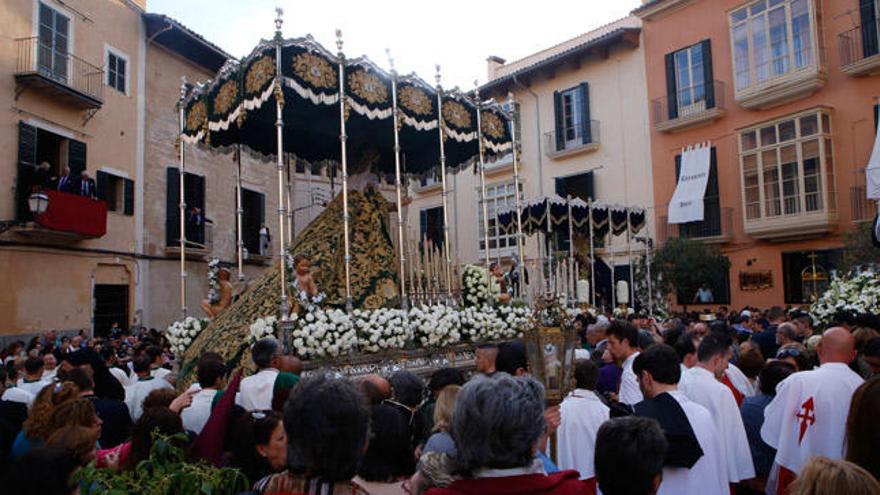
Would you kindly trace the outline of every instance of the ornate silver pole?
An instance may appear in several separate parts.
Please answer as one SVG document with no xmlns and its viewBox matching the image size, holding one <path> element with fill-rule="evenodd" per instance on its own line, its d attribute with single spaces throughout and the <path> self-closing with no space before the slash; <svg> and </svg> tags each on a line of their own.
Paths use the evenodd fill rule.
<svg viewBox="0 0 880 495">
<path fill-rule="evenodd" d="M 594 201 L 590 197 L 588 214 L 589 230 L 590 254 L 591 298 L 591 305 L 594 309 L 596 304 L 595 297 L 596 293 L 595 270 L 595 255 L 593 233 L 593 211 Z"/>
<path fill-rule="evenodd" d="M 567 195 L 566 203 L 567 202 L 568 225 L 569 245 L 568 268 L 568 286 L 567 305 L 571 306 L 572 302 L 576 301 L 576 296 L 574 299 L 572 296 L 576 287 L 577 280 L 574 274 L 574 242 L 572 217 L 571 196 Z"/>
<path fill-rule="evenodd" d="M 551 227 L 551 216 L 550 212 L 551 208 L 551 201 L 546 197 L 542 199 L 545 203 L 546 227 L 546 231 L 545 235 L 546 239 L 547 271 L 547 295 L 556 295 L 553 289 L 555 284 L 554 274 L 553 269 Z"/>
<path fill-rule="evenodd" d="M 515 120 L 516 120 L 516 103 L 512 92 L 508 92 L 508 99 L 511 109 L 511 133 L 514 185 L 515 193 L 514 203 L 515 205 L 516 227 L 516 240 L 518 259 L 517 267 L 520 292 L 519 296 L 522 297 L 522 289 L 526 287 L 524 267 L 525 262 L 524 255 L 523 237 L 521 215 L 520 181 L 519 176 L 519 152 L 517 140 Z"/>
<path fill-rule="evenodd" d="M 446 135 L 442 107 L 442 102 L 443 90 L 441 84 L 441 80 L 440 65 L 435 65 L 436 73 L 435 78 L 437 86 L 437 102 L 438 122 L 440 161 L 441 175 L 442 199 L 443 225 L 443 232 L 444 236 L 443 249 L 445 261 L 444 268 L 447 284 L 447 298 L 451 303 L 452 297 L 452 262 L 450 252 L 448 210 L 448 190 L 446 168 L 445 141 Z"/>
<path fill-rule="evenodd" d="M 346 311 L 350 313 L 353 308 L 352 302 L 351 285 L 350 224 L 348 193 L 348 176 L 347 163 L 345 103 L 345 90 L 344 86 L 345 76 L 345 57 L 343 51 L 342 31 L 338 28 L 336 32 L 339 63 L 339 91 L 340 113 L 340 134 L 342 181 L 343 207 L 344 239 L 344 256 L 346 300 Z"/>
<path fill-rule="evenodd" d="M 489 236 L 487 190 L 485 180 L 485 165 L 483 143 L 483 138 L 481 126 L 482 103 L 478 87 L 475 80 L 475 91 L 474 91 L 477 113 L 477 123 L 478 149 L 481 197 L 481 204 L 484 232 L 484 251 L 486 267 L 488 269 L 491 263 L 491 258 L 489 240 Z"/>
<path fill-rule="evenodd" d="M 627 216 L 627 242 L 628 252 L 629 278 L 630 306 L 634 308 L 636 304 L 635 299 L 634 276 L 633 251 L 632 246 L 632 238 L 630 214 L 631 210 L 628 206 L 625 211 Z"/>
<path fill-rule="evenodd" d="M 180 309 L 182 318 L 185 319 L 187 315 L 186 298 L 186 279 L 187 275 L 185 261 L 186 253 L 185 210 L 186 210 L 185 193 L 185 144 L 184 140 L 185 118 L 185 109 L 184 100 L 186 93 L 186 80 L 184 77 L 182 83 L 180 90 L 180 99 L 178 104 L 179 110 L 179 167 L 178 171 L 179 179 L 179 235 L 180 257 L 179 261 L 180 289 Z"/>
<path fill-rule="evenodd" d="M 275 80 L 276 120 L 276 141 L 278 196 L 278 213 L 279 231 L 278 235 L 279 249 L 279 264 L 281 291 L 279 307 L 281 315 L 281 321 L 288 321 L 290 309 L 288 302 L 287 289 L 285 230 L 284 166 L 283 131 L 284 124 L 282 111 L 284 103 L 283 99 L 281 75 L 281 48 L 283 40 L 281 28 L 283 23 L 283 10 L 276 7 L 276 14 L 275 25 L 276 29 L 274 38 L 276 53 L 275 70 L 276 68 Z"/>
<path fill-rule="evenodd" d="M 653 316 L 653 285 L 651 273 L 651 247 L 652 241 L 651 237 L 646 237 L 646 259 L 647 271 L 648 303 L 648 314 Z"/>
<path fill-rule="evenodd" d="M 609 207 L 608 214 L 609 225 L 608 238 L 608 245 L 607 249 L 610 255 L 611 267 L 611 307 L 612 313 L 616 305 L 616 272 L 615 254 L 613 246 L 613 238 L 614 238 L 612 217 L 613 207 Z"/>
<path fill-rule="evenodd" d="M 240 144 L 236 144 L 234 154 L 234 158 L 236 166 L 236 223 L 237 227 L 236 234 L 236 247 L 237 257 L 238 281 L 246 279 L 243 272 L 243 234 L 242 230 L 243 224 L 242 185 L 242 181 L 241 177 L 242 173 L 240 150 Z"/>
<path fill-rule="evenodd" d="M 294 198 L 296 171 L 296 159 L 292 160 L 295 162 L 292 169 L 290 165 L 290 157 L 288 153 L 286 169 L 287 175 L 287 195 L 286 199 L 287 231 L 287 237 L 286 241 L 288 247 L 292 246 L 294 235 L 294 223 L 295 203 Z"/>
<path fill-rule="evenodd" d="M 397 96 L 397 72 L 394 66 L 394 61 L 390 54 L 390 50 L 385 50 L 388 55 L 392 78 L 392 91 L 394 143 L 395 171 L 395 182 L 397 213 L 399 258 L 400 271 L 399 276 L 401 307 L 404 311 L 408 310 L 409 306 L 406 283 L 406 249 L 404 233 L 404 225 L 401 172 L 399 134 L 399 127 L 400 123 Z"/>
</svg>

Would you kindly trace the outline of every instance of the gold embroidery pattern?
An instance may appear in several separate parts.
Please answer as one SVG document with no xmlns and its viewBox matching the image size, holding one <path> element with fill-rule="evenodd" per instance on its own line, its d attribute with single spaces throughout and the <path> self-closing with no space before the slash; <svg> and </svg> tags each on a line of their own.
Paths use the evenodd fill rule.
<svg viewBox="0 0 880 495">
<path fill-rule="evenodd" d="M 206 103 L 200 100 L 191 106 L 187 115 L 186 126 L 186 130 L 194 132 L 198 130 L 206 121 L 207 117 Z"/>
<path fill-rule="evenodd" d="M 247 93 L 254 93 L 260 91 L 266 83 L 274 77 L 275 73 L 275 68 L 272 58 L 267 55 L 253 63 L 246 76 L 245 87 Z"/>
<path fill-rule="evenodd" d="M 300 53 L 294 57 L 293 64 L 294 73 L 309 84 L 316 88 L 327 88 L 332 89 L 337 87 L 336 75 L 330 63 L 322 57 L 309 53 Z"/>
<path fill-rule="evenodd" d="M 443 103 L 442 108 L 444 121 L 445 121 L 460 129 L 471 129 L 471 115 L 463 105 L 457 101 L 451 100 Z"/>
<path fill-rule="evenodd" d="M 238 96 L 238 89 L 236 81 L 230 80 L 223 84 L 218 92 L 214 102 L 214 114 L 226 114 L 232 107 Z"/>
<path fill-rule="evenodd" d="M 363 70 L 359 70 L 349 74 L 349 90 L 355 95 L 372 104 L 384 103 L 388 101 L 388 89 L 376 75 Z"/>
<path fill-rule="evenodd" d="M 432 112 L 433 108 L 431 100 L 426 93 L 412 86 L 405 86 L 399 90 L 399 101 L 402 107 L 417 115 L 428 115 Z"/>
<path fill-rule="evenodd" d="M 493 139 L 498 140 L 503 139 L 504 135 L 504 124 L 500 118 L 494 113 L 486 111 L 481 113 L 481 121 L 482 133 Z"/>
</svg>

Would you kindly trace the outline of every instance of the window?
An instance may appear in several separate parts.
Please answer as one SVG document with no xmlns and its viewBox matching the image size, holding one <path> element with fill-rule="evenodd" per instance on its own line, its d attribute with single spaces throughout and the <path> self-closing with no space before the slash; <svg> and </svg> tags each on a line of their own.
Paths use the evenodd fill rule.
<svg viewBox="0 0 880 495">
<path fill-rule="evenodd" d="M 40 1 L 38 13 L 39 18 L 38 31 L 39 46 L 37 60 L 40 73 L 55 80 L 66 83 L 68 76 L 68 65 L 70 18 L 59 11 Z"/>
<path fill-rule="evenodd" d="M 672 119 L 698 113 L 715 107 L 715 101 L 711 57 L 711 45 L 710 40 L 705 40 L 699 43 L 666 55 L 668 117 Z"/>
<path fill-rule="evenodd" d="M 106 48 L 106 84 L 114 88 L 118 91 L 125 94 L 127 93 L 127 76 L 128 58 L 113 49 Z"/>
<path fill-rule="evenodd" d="M 556 151 L 562 151 L 579 147 L 593 142 L 590 122 L 589 95 L 588 83 L 584 82 L 575 87 L 562 91 L 554 92 L 555 122 L 555 143 Z"/>
<path fill-rule="evenodd" d="M 521 105 L 517 102 L 515 102 L 511 105 L 509 101 L 505 101 L 502 105 L 504 110 L 510 114 L 512 118 L 514 130 L 517 142 L 522 142 L 522 125 L 520 111 L 521 113 Z"/>
<path fill-rule="evenodd" d="M 844 262 L 844 249 L 831 249 L 829 250 L 782 252 L 783 283 L 784 287 L 784 303 L 789 304 L 798 304 L 811 303 L 814 297 L 821 295 L 829 285 L 835 273 Z"/>
<path fill-rule="evenodd" d="M 99 170 L 96 174 L 96 192 L 98 199 L 104 200 L 107 204 L 108 211 L 123 213 L 125 215 L 133 215 L 134 211 L 134 184 L 132 180 Z"/>
<path fill-rule="evenodd" d="M 722 220 L 718 179 L 716 150 L 713 146 L 710 151 L 710 165 L 709 176 L 704 197 L 704 220 L 679 224 L 679 236 L 683 238 L 699 238 L 714 237 L 722 235 Z M 675 174 L 677 183 L 680 172 L 681 162 L 681 155 L 675 155 Z"/>
<path fill-rule="evenodd" d="M 203 247 L 205 242 L 205 223 L 211 221 L 206 218 L 205 201 L 205 177 L 186 172 L 184 178 L 185 224 L 185 233 L 188 244 L 194 244 L 194 247 Z M 180 246 L 180 217 L 179 208 L 180 194 L 179 169 L 175 167 L 167 167 L 166 219 L 166 246 Z"/>
<path fill-rule="evenodd" d="M 861 41 L 864 57 L 869 57 L 880 53 L 880 0 L 859 0 L 859 6 L 861 25 Z"/>
<path fill-rule="evenodd" d="M 785 75 L 814 65 L 816 52 L 813 40 L 813 32 L 814 21 L 813 2 L 809 0 L 759 0 L 734 11 L 729 16 L 732 41 L 736 90 L 739 91 L 768 82 Z"/>
<path fill-rule="evenodd" d="M 260 230 L 265 223 L 265 195 L 259 192 L 246 189 L 241 189 L 242 201 L 242 239 L 244 247 L 250 255 L 271 256 L 271 246 L 261 246 L 260 234 Z"/>
<path fill-rule="evenodd" d="M 444 241 L 444 235 L 443 231 L 444 227 L 442 207 L 439 206 L 420 210 L 420 242 L 429 241 L 438 248 L 442 246 Z"/>
<path fill-rule="evenodd" d="M 806 114 L 759 126 L 740 133 L 740 156 L 743 184 L 743 196 L 746 221 L 768 218 L 791 216 L 820 211 L 828 209 L 822 192 L 828 187 L 828 202 L 833 206 L 835 200 L 833 192 L 833 167 L 830 118 L 824 111 L 813 111 Z"/>
<path fill-rule="evenodd" d="M 31 215 L 26 199 L 34 187 L 58 188 L 58 179 L 65 165 L 69 167 L 70 172 L 69 177 L 75 181 L 86 167 L 86 144 L 81 142 L 23 122 L 19 122 L 17 191 L 16 206 L 16 219 L 23 221 L 31 221 Z M 72 181 L 66 190 L 70 193 L 74 185 Z"/>
<path fill-rule="evenodd" d="M 515 232 L 511 231 L 508 235 L 497 230 L 496 217 L 497 213 L 515 207 L 514 183 L 512 181 L 499 184 L 487 185 L 486 192 L 488 214 L 489 238 L 489 250 L 515 248 Z M 485 250 L 484 228 L 482 206 L 478 203 L 477 213 L 478 217 L 479 246 L 480 250 Z M 522 187 L 520 183 L 520 199 L 523 200 Z M 478 198 L 481 196 L 478 188 Z"/>
</svg>

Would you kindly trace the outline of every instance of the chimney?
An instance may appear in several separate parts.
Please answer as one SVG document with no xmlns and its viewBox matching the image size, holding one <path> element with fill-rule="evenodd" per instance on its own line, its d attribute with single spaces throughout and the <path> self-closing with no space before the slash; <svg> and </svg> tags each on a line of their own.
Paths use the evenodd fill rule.
<svg viewBox="0 0 880 495">
<path fill-rule="evenodd" d="M 487 71 L 488 81 L 496 80 L 496 72 L 498 68 L 504 65 L 506 61 L 502 58 L 497 56 L 492 55 L 486 59 L 487 63 Z"/>
</svg>

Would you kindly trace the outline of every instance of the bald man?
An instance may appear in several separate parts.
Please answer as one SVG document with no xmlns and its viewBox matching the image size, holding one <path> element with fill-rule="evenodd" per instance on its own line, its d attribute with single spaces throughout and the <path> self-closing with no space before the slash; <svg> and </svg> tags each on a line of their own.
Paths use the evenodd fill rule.
<svg viewBox="0 0 880 495">
<path fill-rule="evenodd" d="M 303 368 L 303 364 L 301 360 L 297 357 L 288 355 L 284 355 L 279 358 L 278 369 L 282 372 L 286 372 L 291 373 L 298 376 L 302 375 Z"/>
<path fill-rule="evenodd" d="M 765 409 L 765 420 L 761 430 L 761 437 L 769 445 L 777 450 L 767 487 L 767 494 L 783 493 L 811 457 L 819 455 L 842 460 L 844 453 L 845 425 L 853 393 L 864 381 L 847 366 L 856 356 L 854 337 L 846 328 L 834 327 L 825 332 L 817 348 L 817 353 L 821 366 L 815 369 L 796 373 L 779 383 L 776 396 Z"/>
<path fill-rule="evenodd" d="M 391 386 L 389 381 L 380 375 L 370 374 L 363 377 L 358 386 L 360 392 L 367 401 L 370 406 L 374 406 L 391 397 Z"/>
</svg>

